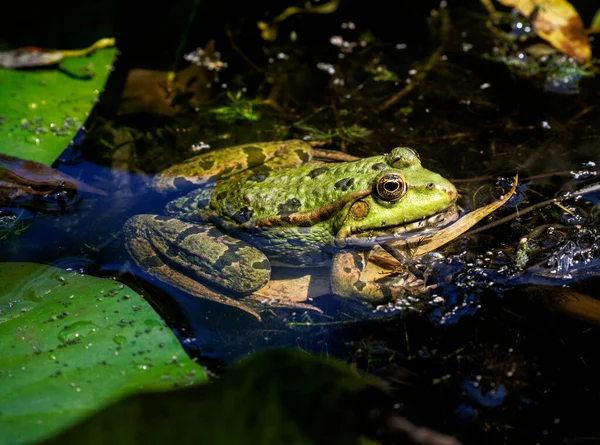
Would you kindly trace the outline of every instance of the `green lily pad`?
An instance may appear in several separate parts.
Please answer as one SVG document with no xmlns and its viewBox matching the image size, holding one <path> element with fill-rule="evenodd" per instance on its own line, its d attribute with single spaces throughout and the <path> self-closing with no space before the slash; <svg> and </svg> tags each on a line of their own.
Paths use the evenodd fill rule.
<svg viewBox="0 0 600 445">
<path fill-rule="evenodd" d="M 85 121 L 107 80 L 116 52 L 116 48 L 107 48 L 96 51 L 87 57 L 65 59 L 60 68 L 48 68 L 33 70 L 24 70 L 0 69 L 0 147 L 0 153 L 6 154 L 50 165 L 68 145 Z"/>
<path fill-rule="evenodd" d="M 272 350 L 256 354 L 241 362 L 219 379 L 208 385 L 200 385 L 171 392 L 139 394 L 120 401 L 47 441 L 45 445 L 76 445 L 198 444 L 350 444 L 375 443 L 362 440 L 372 436 L 389 406 L 389 401 L 384 391 L 374 380 L 361 376 L 339 361 L 304 353 L 298 350 Z"/>
<path fill-rule="evenodd" d="M 164 390 L 202 382 L 207 379 L 205 371 L 188 357 L 171 331 L 143 298 L 127 287 L 115 281 L 83 275 L 48 266 L 29 263 L 0 263 L 0 444 L 27 444 L 53 434 L 121 397 L 141 391 Z"/>
</svg>

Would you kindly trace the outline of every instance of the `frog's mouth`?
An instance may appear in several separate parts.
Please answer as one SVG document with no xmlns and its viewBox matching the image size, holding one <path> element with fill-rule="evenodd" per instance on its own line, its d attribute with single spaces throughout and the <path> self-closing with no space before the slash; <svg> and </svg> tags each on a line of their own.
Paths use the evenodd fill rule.
<svg viewBox="0 0 600 445">
<path fill-rule="evenodd" d="M 336 247 L 344 247 L 368 248 L 376 245 L 382 245 L 396 241 L 401 241 L 405 248 L 409 248 L 410 256 L 418 256 L 429 252 L 457 238 L 484 218 L 502 206 L 514 195 L 518 182 L 518 175 L 516 175 L 511 189 L 497 200 L 463 215 L 458 219 L 457 207 L 453 204 L 443 211 L 423 220 L 427 222 L 411 223 L 401 227 L 390 228 L 386 230 L 374 231 L 353 235 L 344 239 L 336 239 Z"/>
<path fill-rule="evenodd" d="M 406 224 L 399 226 L 392 226 L 375 230 L 370 230 L 353 234 L 343 239 L 342 243 L 346 246 L 357 246 L 366 247 L 379 245 L 393 241 L 405 240 L 430 234 L 446 227 L 455 222 L 460 216 L 458 207 L 454 203 L 442 211 L 425 218 Z"/>
</svg>

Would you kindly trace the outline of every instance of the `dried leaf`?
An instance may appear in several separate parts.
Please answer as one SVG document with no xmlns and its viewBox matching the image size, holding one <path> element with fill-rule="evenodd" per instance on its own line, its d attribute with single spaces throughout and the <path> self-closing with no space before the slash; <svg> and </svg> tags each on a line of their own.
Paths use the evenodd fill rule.
<svg viewBox="0 0 600 445">
<path fill-rule="evenodd" d="M 51 194 L 59 190 L 78 190 L 105 196 L 108 195 L 102 190 L 89 186 L 73 177 L 40 163 L 21 159 L 8 155 L 0 154 L 0 205 L 14 205 L 18 201 L 20 206 L 39 207 L 36 203 L 36 198 Z"/>
<path fill-rule="evenodd" d="M 589 62 L 591 58 L 591 48 L 581 19 L 574 7 L 567 0 L 497 0 L 503 5 L 517 9 L 523 16 L 533 18 L 533 26 L 538 36 L 547 41 L 562 52 L 580 62 Z"/>
<path fill-rule="evenodd" d="M 21 48 L 0 52 L 0 66 L 13 69 L 22 68 L 44 66 L 56 64 L 65 57 L 60 52 L 47 52 L 35 47 L 25 47 Z"/>
<path fill-rule="evenodd" d="M 184 110 L 183 103 L 193 108 L 198 107 L 206 102 L 210 96 L 212 90 L 208 87 L 215 78 L 215 69 L 189 59 L 193 63 L 175 73 L 156 71 L 145 69 L 133 69 L 129 71 L 119 107 L 118 114 L 122 116 L 143 113 L 166 117 L 172 117 Z M 202 52 L 203 60 L 214 60 L 216 52 L 214 42 L 211 40 L 204 49 L 200 49 L 195 52 Z"/>
<path fill-rule="evenodd" d="M 12 156 L 0 154 L 0 179 L 5 180 L 13 179 L 14 183 L 27 186 L 42 186 L 55 187 L 61 185 L 66 188 L 78 189 L 87 192 L 105 196 L 107 195 L 105 191 L 86 185 L 86 184 L 71 176 L 38 162 L 20 159 Z"/>
<path fill-rule="evenodd" d="M 87 55 L 98 49 L 115 46 L 115 38 L 104 38 L 97 41 L 87 48 L 76 50 L 57 50 L 47 49 L 30 46 L 7 51 L 0 52 L 0 66 L 6 68 L 15 69 L 45 66 L 57 64 L 66 57 L 79 57 Z"/>
</svg>

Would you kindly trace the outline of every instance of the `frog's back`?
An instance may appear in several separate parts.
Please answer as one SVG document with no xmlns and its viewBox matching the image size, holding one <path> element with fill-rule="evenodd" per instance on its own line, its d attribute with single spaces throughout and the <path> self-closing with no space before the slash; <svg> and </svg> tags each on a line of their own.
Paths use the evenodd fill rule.
<svg viewBox="0 0 600 445">
<path fill-rule="evenodd" d="M 383 155 L 354 162 L 330 163 L 309 162 L 300 166 L 274 170 L 261 170 L 250 172 L 242 177 L 220 182 L 214 190 L 210 204 L 211 210 L 223 217 L 232 219 L 235 223 L 242 223 L 267 217 L 314 210 L 350 193 L 367 189 L 372 185 L 373 178 L 380 172 L 388 168 Z"/>
</svg>

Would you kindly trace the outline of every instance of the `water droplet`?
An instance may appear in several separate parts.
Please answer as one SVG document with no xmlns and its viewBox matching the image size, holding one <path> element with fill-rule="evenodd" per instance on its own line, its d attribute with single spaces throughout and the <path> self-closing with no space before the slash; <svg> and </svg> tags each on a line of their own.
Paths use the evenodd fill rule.
<svg viewBox="0 0 600 445">
<path fill-rule="evenodd" d="M 89 321 L 78 321 L 66 327 L 58 333 L 58 339 L 64 343 L 70 343 L 74 342 L 79 341 L 84 338 L 88 335 L 93 333 L 99 330 L 99 326 Z"/>
<path fill-rule="evenodd" d="M 150 327 L 163 327 L 165 326 L 163 322 L 159 320 L 148 319 L 144 321 L 144 325 Z"/>
<path fill-rule="evenodd" d="M 29 287 L 24 291 L 23 298 L 23 299 L 29 301 L 37 303 L 42 301 L 42 298 L 36 294 L 35 290 L 31 287 Z"/>
<path fill-rule="evenodd" d="M 25 139 L 25 141 L 31 144 L 36 144 L 36 145 L 40 143 L 40 138 L 39 138 L 35 135 L 28 135 Z"/>
<path fill-rule="evenodd" d="M 113 340 L 113 342 L 120 346 L 121 346 L 127 342 L 127 337 L 126 337 L 122 335 L 115 335 L 112 340 Z"/>
</svg>

